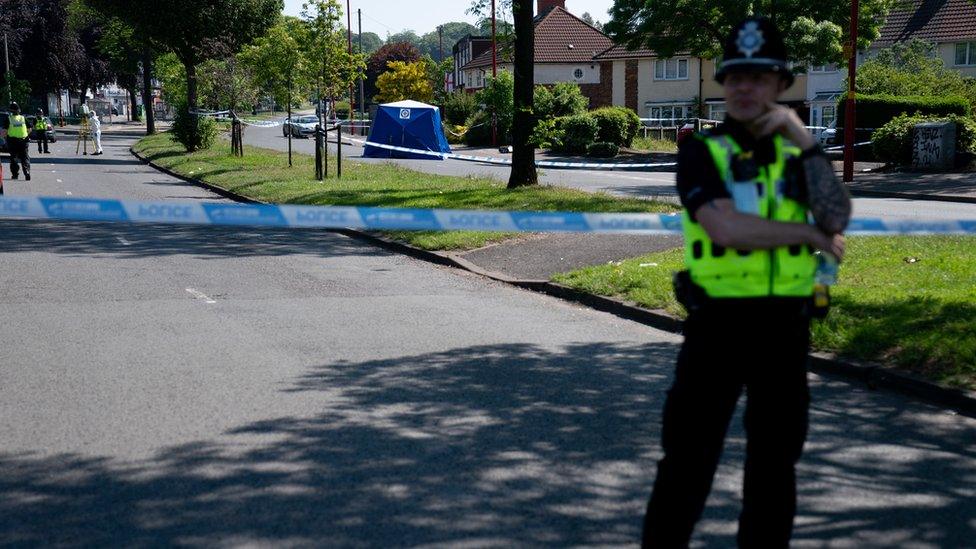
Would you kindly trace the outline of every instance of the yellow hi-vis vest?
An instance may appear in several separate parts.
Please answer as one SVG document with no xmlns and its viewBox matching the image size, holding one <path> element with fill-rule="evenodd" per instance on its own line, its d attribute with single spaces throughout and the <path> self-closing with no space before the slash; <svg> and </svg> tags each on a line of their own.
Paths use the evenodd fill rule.
<svg viewBox="0 0 976 549">
<path fill-rule="evenodd" d="M 754 251 L 727 249 L 714 243 L 700 224 L 694 222 L 686 209 L 683 215 L 686 264 L 693 281 L 704 289 L 708 296 L 715 298 L 777 297 L 809 297 L 813 293 L 816 259 L 808 245 L 798 245 Z M 733 158 L 743 152 L 741 148 L 729 135 L 717 136 L 695 135 L 705 142 L 717 169 L 735 203 L 736 210 L 775 221 L 794 223 L 808 223 L 808 207 L 784 195 L 784 178 L 788 158 L 800 156 L 801 152 L 797 147 L 785 144 L 781 135 L 774 136 L 775 160 L 770 165 L 758 167 L 758 176 L 752 181 L 735 182 L 732 167 Z"/>
<path fill-rule="evenodd" d="M 29 135 L 29 132 L 25 117 L 21 115 L 10 115 L 10 124 L 8 132 L 8 137 L 23 139 L 27 139 Z"/>
<path fill-rule="evenodd" d="M 44 118 L 39 116 L 36 120 L 35 124 L 34 129 L 38 131 L 46 131 L 47 129 L 47 125 Z"/>
</svg>

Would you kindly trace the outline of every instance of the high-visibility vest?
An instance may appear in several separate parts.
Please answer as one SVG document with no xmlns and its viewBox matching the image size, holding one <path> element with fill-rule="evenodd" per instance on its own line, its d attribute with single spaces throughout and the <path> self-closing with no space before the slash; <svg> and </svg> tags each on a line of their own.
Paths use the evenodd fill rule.
<svg viewBox="0 0 976 549">
<path fill-rule="evenodd" d="M 10 124 L 8 132 L 8 137 L 27 139 L 29 135 L 29 131 L 25 117 L 21 115 L 10 115 Z"/>
<path fill-rule="evenodd" d="M 805 245 L 786 246 L 767 250 L 742 250 L 726 249 L 714 243 L 702 226 L 692 220 L 686 209 L 683 214 L 686 264 L 693 281 L 704 289 L 708 296 L 716 298 L 771 297 L 810 297 L 813 293 L 817 258 L 810 247 Z M 771 164 L 759 167 L 757 177 L 750 181 L 735 182 L 732 167 L 733 159 L 743 151 L 729 135 L 711 136 L 696 134 L 696 138 L 704 141 L 721 178 L 733 199 L 737 211 L 775 221 L 791 223 L 808 223 L 808 206 L 785 196 L 785 174 L 789 157 L 800 157 L 801 152 L 797 147 L 786 144 L 781 136 L 774 136 L 775 160 Z"/>
<path fill-rule="evenodd" d="M 34 129 L 38 131 L 47 131 L 47 125 L 45 120 L 42 116 L 38 116 L 35 123 Z"/>
</svg>

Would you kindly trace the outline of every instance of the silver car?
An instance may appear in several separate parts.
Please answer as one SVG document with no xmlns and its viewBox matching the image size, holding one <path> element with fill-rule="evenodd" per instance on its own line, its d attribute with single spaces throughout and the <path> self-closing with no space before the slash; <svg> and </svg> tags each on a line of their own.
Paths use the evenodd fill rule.
<svg viewBox="0 0 976 549">
<path fill-rule="evenodd" d="M 313 115 L 303 115 L 305 116 L 294 117 L 285 120 L 282 129 L 284 137 L 288 137 L 290 133 L 293 137 L 304 138 L 314 134 L 318 121 L 317 117 Z"/>
</svg>

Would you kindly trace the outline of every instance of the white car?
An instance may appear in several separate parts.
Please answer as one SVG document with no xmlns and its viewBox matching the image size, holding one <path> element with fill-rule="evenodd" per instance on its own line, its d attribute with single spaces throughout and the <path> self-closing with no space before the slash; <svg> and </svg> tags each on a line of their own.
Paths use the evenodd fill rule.
<svg viewBox="0 0 976 549">
<path fill-rule="evenodd" d="M 819 143 L 824 146 L 827 146 L 836 144 L 838 136 L 836 126 L 836 120 L 827 127 L 821 131 L 818 137 Z"/>
<path fill-rule="evenodd" d="M 292 136 L 302 138 L 314 135 L 315 129 L 318 123 L 318 118 L 313 115 L 303 115 L 305 116 L 294 117 L 290 119 L 286 119 L 282 127 L 283 135 L 286 138 L 290 132 Z"/>
</svg>

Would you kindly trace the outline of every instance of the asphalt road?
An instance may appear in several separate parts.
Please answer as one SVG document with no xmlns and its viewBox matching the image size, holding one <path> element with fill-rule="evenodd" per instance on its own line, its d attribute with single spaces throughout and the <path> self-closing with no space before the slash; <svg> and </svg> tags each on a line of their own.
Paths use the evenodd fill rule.
<svg viewBox="0 0 976 549">
<path fill-rule="evenodd" d="M 673 168 L 661 168 L 654 171 L 609 171 L 540 169 L 540 183 L 580 189 L 593 192 L 598 191 L 620 196 L 677 201 Z M 863 217 L 940 219 L 976 219 L 976 204 L 965 204 L 946 202 L 897 199 L 858 198 L 854 200 L 855 215 Z M 392 162 L 423 172 L 442 175 L 465 176 L 482 176 L 504 181 L 508 180 L 510 169 L 504 166 L 496 166 L 457 160 L 390 160 L 357 158 L 362 156 L 362 148 L 354 145 L 343 145 L 343 154 L 360 161 L 372 163 Z M 265 128 L 251 127 L 246 130 L 245 143 L 275 150 L 287 150 L 287 139 L 283 137 L 281 128 Z M 314 139 L 293 139 L 293 150 L 305 154 L 314 155 Z M 335 151 L 335 145 L 331 144 L 330 150 Z"/>
<path fill-rule="evenodd" d="M 390 253 L 335 234 L 311 231 L 0 221 L 0 531 L 0 546 L 499 546 L 634 546 L 659 451 L 659 416 L 680 338 L 635 323 Z M 972 547 L 976 538 L 976 420 L 850 383 L 813 376 L 812 429 L 799 473 L 800 503 L 796 547 Z M 133 137 L 107 134 L 105 157 L 75 157 L 71 142 L 55 145 L 55 154 L 36 162 L 34 182 L 7 182 L 7 193 L 187 200 L 221 200 L 210 193 L 154 172 L 125 153 Z M 744 439 L 739 416 L 731 427 L 726 452 L 695 546 L 733 546 Z"/>
</svg>

